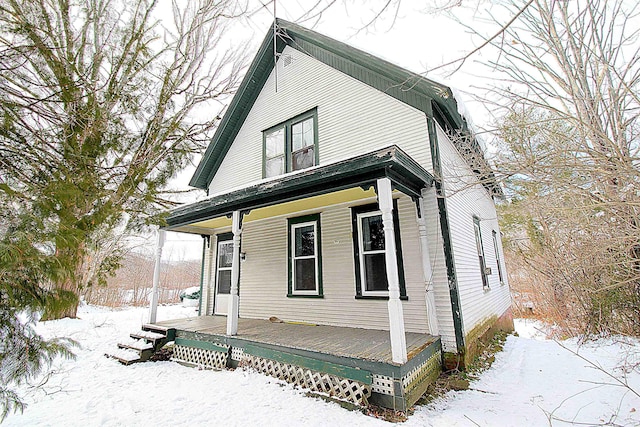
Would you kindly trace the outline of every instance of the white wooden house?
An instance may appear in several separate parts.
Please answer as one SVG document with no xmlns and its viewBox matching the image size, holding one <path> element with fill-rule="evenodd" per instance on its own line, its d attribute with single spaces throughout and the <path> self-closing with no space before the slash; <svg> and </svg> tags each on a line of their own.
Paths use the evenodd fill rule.
<svg viewBox="0 0 640 427">
<path fill-rule="evenodd" d="M 155 323 L 155 331 L 169 330 L 176 340 L 176 359 L 191 363 L 218 366 L 243 363 L 301 385 L 361 402 L 368 401 L 404 410 L 421 395 L 443 365 L 464 364 L 473 354 L 477 340 L 498 328 L 511 329 L 510 296 L 494 202 L 495 186 L 478 145 L 470 136 L 451 89 L 347 45 L 294 24 L 277 19 L 277 36 L 268 33 L 189 184 L 207 191 L 207 199 L 171 210 L 165 230 L 201 234 L 204 239 L 203 276 L 199 318 Z"/>
</svg>

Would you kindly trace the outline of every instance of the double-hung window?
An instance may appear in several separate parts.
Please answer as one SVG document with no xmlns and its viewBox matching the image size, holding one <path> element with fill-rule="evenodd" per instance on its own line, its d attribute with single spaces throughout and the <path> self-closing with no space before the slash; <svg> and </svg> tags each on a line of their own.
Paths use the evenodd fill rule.
<svg viewBox="0 0 640 427">
<path fill-rule="evenodd" d="M 388 298 L 388 286 L 385 249 L 386 245 L 382 216 L 377 204 L 353 207 L 352 210 L 353 231 L 356 272 L 356 298 Z M 398 263 L 398 272 L 400 283 L 401 298 L 406 298 L 403 270 L 399 226 L 396 213 L 397 207 L 394 200 L 394 225 L 396 249 L 396 255 Z"/>
<path fill-rule="evenodd" d="M 474 215 L 473 219 L 475 239 L 477 252 L 482 280 L 483 288 L 487 290 L 489 289 L 489 282 L 487 272 L 485 257 L 482 239 L 480 224 L 480 219 Z"/>
<path fill-rule="evenodd" d="M 500 284 L 504 284 L 503 273 L 501 264 L 501 260 L 500 256 L 498 238 L 495 229 L 492 233 L 494 248 L 496 261 L 497 265 L 498 273 Z"/>
<path fill-rule="evenodd" d="M 317 114 L 315 109 L 268 129 L 263 132 L 264 146 L 263 155 L 264 159 L 263 166 L 263 174 L 264 178 L 281 175 L 285 173 L 308 168 L 317 164 L 318 157 L 317 142 Z"/>
<path fill-rule="evenodd" d="M 232 265 L 233 257 L 233 242 L 230 235 L 225 234 L 220 236 L 218 242 L 216 270 L 217 294 L 230 294 Z"/>
<path fill-rule="evenodd" d="M 288 296 L 295 296 L 318 297 L 322 297 L 322 288 L 320 228 L 320 214 L 315 214 L 302 217 L 288 219 L 289 231 L 289 283 Z"/>
</svg>

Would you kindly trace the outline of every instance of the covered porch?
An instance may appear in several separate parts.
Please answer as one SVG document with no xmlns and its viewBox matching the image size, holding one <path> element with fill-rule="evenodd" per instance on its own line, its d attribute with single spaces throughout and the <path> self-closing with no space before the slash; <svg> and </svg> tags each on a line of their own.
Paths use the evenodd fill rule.
<svg viewBox="0 0 640 427">
<path fill-rule="evenodd" d="M 224 271 L 218 270 L 212 274 L 226 277 L 224 300 L 217 290 L 213 294 L 213 312 L 224 316 L 202 316 L 196 319 L 157 323 L 152 316 L 150 330 L 163 330 L 176 337 L 174 359 L 188 363 L 220 368 L 242 364 L 301 386 L 362 403 L 371 402 L 403 411 L 417 399 L 440 370 L 440 348 L 432 289 L 424 199 L 436 197 L 432 187 L 433 177 L 407 154 L 394 145 L 370 153 L 268 179 L 173 210 L 168 217 L 165 230 L 202 234 L 209 257 L 204 257 L 203 272 L 212 270 L 221 258 L 213 255 L 218 246 L 225 245 Z M 315 288 L 310 291 L 294 282 L 292 247 L 298 246 L 297 224 L 303 220 L 301 227 L 307 227 L 313 262 L 308 264 L 311 278 L 316 277 Z M 373 238 L 382 243 L 366 268 L 384 278 L 385 289 L 366 287 L 363 249 L 359 250 L 360 241 L 370 245 Z M 369 216 L 379 223 L 376 237 L 365 237 L 361 228 Z M 411 250 L 402 255 L 399 221 L 405 221 L 405 231 Z M 400 265 L 405 258 L 411 268 L 411 284 L 407 286 Z M 290 322 L 248 319 L 268 319 L 275 315 Z M 399 219 L 398 211 L 402 208 L 406 214 Z M 405 319 L 405 307 L 412 314 Z M 412 332 L 407 332 L 408 321 Z"/>
<path fill-rule="evenodd" d="M 441 347 L 439 338 L 426 334 L 406 332 L 407 362 L 401 364 L 393 362 L 390 342 L 389 331 L 320 325 L 292 322 L 284 322 L 277 319 L 266 320 L 239 318 L 237 335 L 226 335 L 227 319 L 223 316 L 200 316 L 192 318 L 169 320 L 147 325 L 149 329 L 165 331 L 168 335 L 175 336 L 174 359 L 184 363 L 214 368 L 249 366 L 259 371 L 313 390 L 326 393 L 357 403 L 371 403 L 406 411 L 425 391 L 427 386 L 440 372 Z"/>
</svg>

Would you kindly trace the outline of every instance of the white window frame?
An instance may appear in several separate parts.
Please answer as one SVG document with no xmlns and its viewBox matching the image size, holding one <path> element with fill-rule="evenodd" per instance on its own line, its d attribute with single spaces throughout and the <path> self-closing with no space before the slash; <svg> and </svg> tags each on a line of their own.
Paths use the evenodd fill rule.
<svg viewBox="0 0 640 427">
<path fill-rule="evenodd" d="M 219 281 L 221 271 L 231 271 L 233 266 L 225 267 L 221 267 L 219 258 L 220 254 L 220 247 L 225 244 L 229 244 L 233 245 L 233 240 L 221 240 L 216 243 L 218 244 L 216 254 L 216 269 L 215 274 L 216 286 L 215 290 L 216 294 L 227 295 L 231 292 L 223 293 L 219 293 L 220 279 Z"/>
<path fill-rule="evenodd" d="M 357 222 L 358 241 L 359 249 L 359 254 L 361 289 L 362 296 L 376 296 L 389 297 L 388 289 L 385 291 L 371 291 L 367 290 L 366 271 L 364 259 L 366 254 L 385 254 L 387 245 L 385 240 L 385 250 L 380 250 L 368 251 L 365 253 L 363 237 L 362 223 L 362 219 L 368 217 L 381 216 L 382 214 L 380 210 L 376 210 L 374 211 L 364 212 L 356 214 Z"/>
<path fill-rule="evenodd" d="M 290 224 L 291 246 L 291 295 L 312 295 L 316 296 L 319 295 L 318 243 L 318 225 L 316 220 L 300 223 L 294 223 Z M 315 290 L 296 290 L 296 260 L 301 259 L 310 259 L 314 258 L 315 276 Z M 313 226 L 314 234 L 314 256 L 301 256 L 297 257 L 295 253 L 296 243 L 296 234 L 295 232 L 297 228 L 303 228 L 309 226 Z"/>
</svg>

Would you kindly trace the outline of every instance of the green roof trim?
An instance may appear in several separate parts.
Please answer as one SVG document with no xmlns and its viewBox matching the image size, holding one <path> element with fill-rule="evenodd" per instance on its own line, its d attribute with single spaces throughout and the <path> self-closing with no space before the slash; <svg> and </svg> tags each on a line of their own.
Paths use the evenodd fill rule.
<svg viewBox="0 0 640 427">
<path fill-rule="evenodd" d="M 327 165 L 310 168 L 296 173 L 284 175 L 227 193 L 219 195 L 191 204 L 179 207 L 170 212 L 165 229 L 170 229 L 200 221 L 228 215 L 235 211 L 247 211 L 258 208 L 355 187 L 375 185 L 377 179 L 386 177 L 391 180 L 393 187 L 413 197 L 420 197 L 422 188 L 431 186 L 434 180 L 433 176 L 399 148 L 396 145 Z"/>
<path fill-rule="evenodd" d="M 358 49 L 293 23 L 277 18 L 275 24 L 277 31 L 275 51 L 279 54 L 288 45 L 334 68 L 423 112 L 429 117 L 434 117 L 434 104 L 439 112 L 453 128 L 469 134 L 466 122 L 458 111 L 456 101 L 450 88 Z M 213 178 L 263 87 L 275 64 L 274 57 L 274 37 L 271 29 L 266 35 L 235 96 L 232 101 L 199 164 L 189 184 L 197 188 L 206 189 Z M 473 148 L 481 151 L 477 143 Z M 490 192 L 494 189 L 487 187 Z"/>
</svg>

